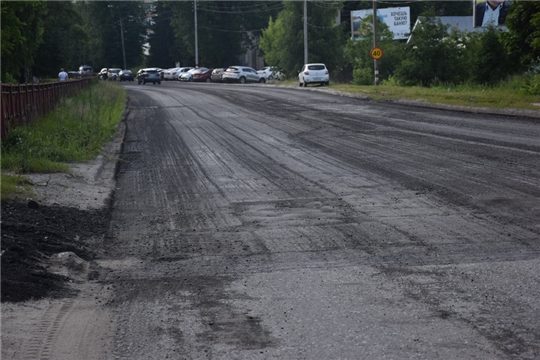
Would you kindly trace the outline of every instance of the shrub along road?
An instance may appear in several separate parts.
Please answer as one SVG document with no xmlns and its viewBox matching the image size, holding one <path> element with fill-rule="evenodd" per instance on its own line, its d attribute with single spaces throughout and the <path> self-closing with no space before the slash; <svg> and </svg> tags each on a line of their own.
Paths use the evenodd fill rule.
<svg viewBox="0 0 540 360">
<path fill-rule="evenodd" d="M 449 358 L 530 359 L 540 356 L 539 220 L 540 216 L 540 130 L 537 119 L 522 116 L 486 115 L 372 102 L 305 89 L 231 85 L 166 83 L 159 86 L 125 85 L 129 95 L 126 129 L 108 230 L 82 236 L 93 255 L 64 262 L 62 268 L 74 280 L 66 296 L 20 304 L 5 304 L 2 355 L 8 358 L 162 359 L 166 358 L 211 359 Z"/>
</svg>

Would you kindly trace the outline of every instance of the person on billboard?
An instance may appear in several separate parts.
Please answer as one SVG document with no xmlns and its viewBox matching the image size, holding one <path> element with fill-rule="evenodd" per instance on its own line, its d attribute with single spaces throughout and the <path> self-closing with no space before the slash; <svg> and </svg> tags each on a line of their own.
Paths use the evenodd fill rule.
<svg viewBox="0 0 540 360">
<path fill-rule="evenodd" d="M 475 6 L 475 27 L 487 26 L 491 24 L 496 26 L 499 25 L 504 25 L 508 12 L 511 2 L 502 0 L 485 0 L 487 1 L 477 2 Z"/>
</svg>

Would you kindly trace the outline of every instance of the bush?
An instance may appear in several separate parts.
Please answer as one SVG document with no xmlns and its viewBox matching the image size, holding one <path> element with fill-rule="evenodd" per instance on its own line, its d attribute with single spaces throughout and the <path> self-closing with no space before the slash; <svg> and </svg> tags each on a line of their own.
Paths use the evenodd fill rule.
<svg viewBox="0 0 540 360">
<path fill-rule="evenodd" d="M 372 68 L 360 68 L 358 69 L 354 69 L 353 74 L 353 84 L 358 85 L 370 85 L 374 84 L 374 73 Z"/>
<path fill-rule="evenodd" d="M 520 90 L 520 92 L 521 92 L 528 95 L 540 95 L 540 74 L 536 74 L 527 77 Z"/>
<path fill-rule="evenodd" d="M 512 65 L 504 45 L 500 39 L 500 32 L 495 27 L 491 26 L 480 36 L 478 45 L 471 71 L 472 80 L 479 84 L 493 85 L 505 80 L 512 69 Z"/>
</svg>

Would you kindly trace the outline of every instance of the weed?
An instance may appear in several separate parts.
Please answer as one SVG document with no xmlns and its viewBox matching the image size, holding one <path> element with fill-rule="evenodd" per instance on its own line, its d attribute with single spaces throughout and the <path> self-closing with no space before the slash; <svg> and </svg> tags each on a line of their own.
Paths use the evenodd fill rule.
<svg viewBox="0 0 540 360">
<path fill-rule="evenodd" d="M 29 125 L 16 128 L 10 131 L 1 142 L 2 194 L 2 199 L 16 196 L 21 192 L 25 192 L 18 187 L 27 184 L 18 174 L 38 172 L 36 173 L 71 172 L 68 163 L 85 161 L 95 159 L 101 152 L 103 144 L 111 140 L 117 128 L 124 106 L 126 95 L 123 87 L 107 82 L 99 82 L 72 98 L 64 98 L 53 112 Z M 4 174 L 8 170 L 14 177 Z"/>
</svg>

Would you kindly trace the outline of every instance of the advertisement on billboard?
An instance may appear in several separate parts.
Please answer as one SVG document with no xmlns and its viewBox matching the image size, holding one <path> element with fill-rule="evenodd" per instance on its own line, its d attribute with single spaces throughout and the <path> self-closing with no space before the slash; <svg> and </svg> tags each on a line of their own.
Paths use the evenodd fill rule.
<svg viewBox="0 0 540 360">
<path fill-rule="evenodd" d="M 505 26 L 506 17 L 508 13 L 510 7 L 512 3 L 511 1 L 497 0 L 474 0 L 473 17 L 473 27 L 483 27 L 491 25 L 494 26 Z"/>
<path fill-rule="evenodd" d="M 394 34 L 393 40 L 403 39 L 407 39 L 410 32 L 410 7 L 400 7 L 398 8 L 389 8 L 377 9 L 377 15 L 381 22 L 384 22 Z M 362 22 L 362 19 L 369 15 L 373 15 L 373 10 L 356 10 L 351 12 L 351 39 L 357 39 L 361 36 L 358 31 Z"/>
</svg>

